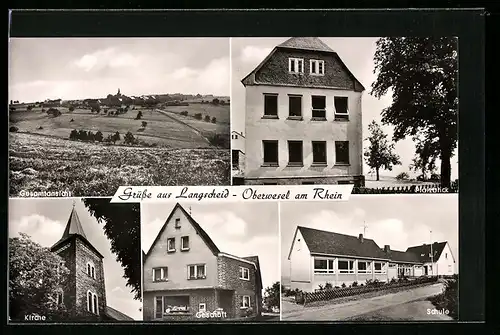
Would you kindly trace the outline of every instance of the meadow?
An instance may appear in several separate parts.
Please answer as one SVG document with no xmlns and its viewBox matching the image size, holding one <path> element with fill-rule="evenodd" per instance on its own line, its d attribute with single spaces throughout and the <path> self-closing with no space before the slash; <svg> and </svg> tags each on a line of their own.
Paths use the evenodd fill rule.
<svg viewBox="0 0 500 335">
<path fill-rule="evenodd" d="M 119 186 L 128 185 L 132 186 L 155 185 L 167 186 L 188 185 L 230 185 L 230 150 L 216 148 L 194 149 L 171 149 L 164 147 L 147 148 L 134 146 L 108 145 L 101 143 L 87 143 L 62 139 L 50 136 L 21 133 L 10 133 L 9 140 L 10 196 L 18 196 L 20 191 L 70 191 L 73 196 L 112 196 Z"/>
</svg>

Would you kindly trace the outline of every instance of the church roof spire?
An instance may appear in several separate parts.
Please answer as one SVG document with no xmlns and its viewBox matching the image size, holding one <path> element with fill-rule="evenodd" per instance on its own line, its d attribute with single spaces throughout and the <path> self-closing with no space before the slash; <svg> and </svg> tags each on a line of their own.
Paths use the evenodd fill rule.
<svg viewBox="0 0 500 335">
<path fill-rule="evenodd" d="M 61 240 L 68 238 L 71 235 L 80 235 L 85 238 L 86 238 L 84 231 L 77 213 L 75 209 L 75 204 L 73 201 L 73 207 L 66 225 L 66 227 L 61 238 Z"/>
</svg>

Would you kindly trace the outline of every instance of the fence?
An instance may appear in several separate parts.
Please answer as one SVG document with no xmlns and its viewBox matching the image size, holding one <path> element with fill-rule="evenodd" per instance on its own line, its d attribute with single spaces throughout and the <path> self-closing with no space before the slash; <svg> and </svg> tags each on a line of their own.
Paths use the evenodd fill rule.
<svg viewBox="0 0 500 335">
<path fill-rule="evenodd" d="M 298 292 L 295 297 L 296 303 L 305 305 L 311 302 L 329 300 L 351 296 L 372 292 L 404 287 L 413 286 L 428 283 L 437 282 L 438 278 L 436 277 L 423 277 L 414 280 L 400 281 L 392 283 L 388 283 L 380 282 L 364 286 L 360 286 L 343 288 L 337 288 L 319 291 L 317 292 Z"/>
<path fill-rule="evenodd" d="M 439 184 L 426 184 L 422 185 L 414 185 L 400 186 L 388 187 L 374 188 L 358 187 L 354 187 L 352 193 L 355 194 L 390 194 L 413 193 L 444 193 L 439 185 Z M 449 193 L 456 193 L 458 190 L 458 185 L 452 185 L 448 190 Z"/>
</svg>

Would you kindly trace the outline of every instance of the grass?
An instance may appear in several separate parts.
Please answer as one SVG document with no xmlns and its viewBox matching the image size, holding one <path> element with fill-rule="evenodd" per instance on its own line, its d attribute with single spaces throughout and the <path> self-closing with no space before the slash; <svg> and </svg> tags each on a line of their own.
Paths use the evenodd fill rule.
<svg viewBox="0 0 500 335">
<path fill-rule="evenodd" d="M 10 133 L 9 154 L 10 180 L 10 196 L 17 196 L 20 191 L 57 191 L 70 190 L 73 196 L 112 196 L 119 186 L 127 185 L 136 186 L 147 185 L 152 186 L 203 185 L 230 185 L 230 155 L 228 149 L 184 149 L 150 148 L 105 145 L 72 141 L 31 134 Z"/>
<path fill-rule="evenodd" d="M 444 292 L 442 294 L 432 297 L 428 299 L 436 308 L 438 310 L 447 309 L 449 312 L 449 316 L 453 318 L 454 320 L 458 320 L 458 278 L 453 278 L 455 279 L 450 279 L 446 280 Z"/>
<path fill-rule="evenodd" d="M 200 112 L 204 118 L 208 114 L 211 118 L 215 117 L 218 123 L 224 123 L 229 124 L 230 120 L 230 105 L 216 105 L 210 104 L 192 103 L 188 106 L 165 106 L 164 110 L 179 114 L 183 111 L 187 111 L 190 116 Z"/>
<path fill-rule="evenodd" d="M 89 110 L 77 109 L 71 113 L 67 108 L 59 107 L 62 115 L 54 118 L 48 115 L 39 108 L 35 108 L 31 111 L 21 110 L 9 113 L 10 125 L 18 127 L 20 132 L 45 135 L 67 139 L 72 129 L 94 131 L 100 130 L 105 136 L 118 132 L 123 136 L 128 130 L 137 138 L 148 143 L 168 148 L 207 148 L 211 145 L 206 139 L 215 134 L 222 134 L 228 138 L 230 130 L 229 123 L 219 122 L 215 124 L 196 120 L 191 117 L 184 117 L 177 113 L 171 113 L 175 118 L 169 117 L 153 109 L 138 108 L 117 116 L 109 116 L 102 114 L 92 114 Z M 229 120 L 229 106 L 215 106 L 206 104 L 210 114 L 218 115 L 217 120 Z M 194 115 L 191 106 L 177 106 L 173 108 L 182 107 Z M 141 120 L 134 120 L 140 109 L 143 115 Z M 141 125 L 142 121 L 146 121 L 147 125 L 144 129 Z"/>
</svg>

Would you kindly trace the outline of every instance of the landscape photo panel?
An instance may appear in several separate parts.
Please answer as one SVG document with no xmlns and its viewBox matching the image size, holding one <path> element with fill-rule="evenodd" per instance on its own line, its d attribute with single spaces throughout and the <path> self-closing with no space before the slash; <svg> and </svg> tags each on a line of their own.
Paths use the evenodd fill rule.
<svg viewBox="0 0 500 335">
<path fill-rule="evenodd" d="M 111 196 L 120 185 L 197 185 L 230 185 L 230 153 L 229 38 L 11 38 L 10 42 L 9 65 L 9 146 L 10 196 Z"/>
</svg>

